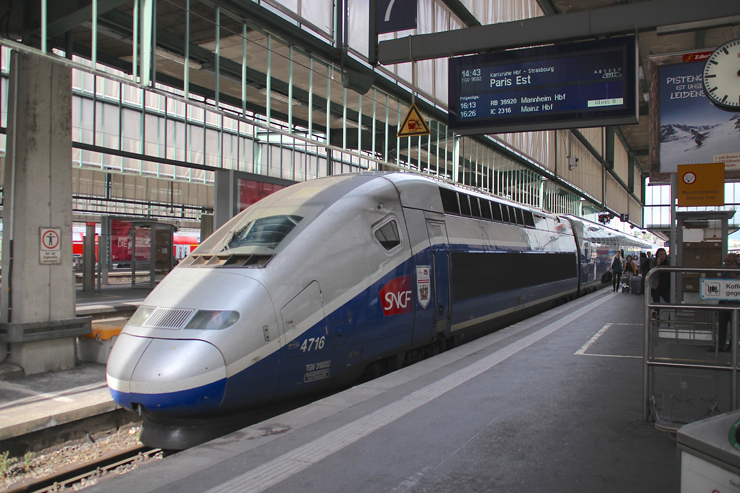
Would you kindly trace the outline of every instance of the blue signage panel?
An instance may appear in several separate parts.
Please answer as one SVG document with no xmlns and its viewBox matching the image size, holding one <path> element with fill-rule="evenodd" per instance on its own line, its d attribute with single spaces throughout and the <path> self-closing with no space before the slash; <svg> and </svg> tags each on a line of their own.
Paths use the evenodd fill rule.
<svg viewBox="0 0 740 493">
<path fill-rule="evenodd" d="M 376 0 L 376 33 L 379 34 L 410 29 L 415 29 L 417 26 L 417 0 Z"/>
<path fill-rule="evenodd" d="M 634 35 L 618 38 L 528 49 L 514 50 L 494 54 L 452 58 L 449 64 L 449 127 L 463 135 L 597 126 L 638 123 L 637 55 Z"/>
</svg>

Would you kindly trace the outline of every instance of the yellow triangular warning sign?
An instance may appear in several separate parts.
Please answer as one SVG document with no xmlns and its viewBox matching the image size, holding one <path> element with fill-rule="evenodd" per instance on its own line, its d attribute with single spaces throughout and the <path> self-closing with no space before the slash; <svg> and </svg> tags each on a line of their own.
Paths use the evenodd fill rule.
<svg viewBox="0 0 740 493">
<path fill-rule="evenodd" d="M 397 133 L 397 137 L 404 137 L 428 135 L 431 133 L 430 128 L 424 120 L 415 104 L 412 104 L 402 124 Z"/>
</svg>

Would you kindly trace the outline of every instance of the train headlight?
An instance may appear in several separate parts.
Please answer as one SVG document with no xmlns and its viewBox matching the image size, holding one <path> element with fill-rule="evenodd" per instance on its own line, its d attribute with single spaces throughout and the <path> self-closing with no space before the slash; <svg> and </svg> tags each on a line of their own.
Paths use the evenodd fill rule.
<svg viewBox="0 0 740 493">
<path fill-rule="evenodd" d="M 141 326 L 149 317 L 156 308 L 157 307 L 140 306 L 131 317 L 127 323 L 130 325 Z"/>
<path fill-rule="evenodd" d="M 199 310 L 191 319 L 185 328 L 187 329 L 208 330 L 221 330 L 229 327 L 236 323 L 239 318 L 239 313 L 235 311 L 221 311 Z"/>
</svg>

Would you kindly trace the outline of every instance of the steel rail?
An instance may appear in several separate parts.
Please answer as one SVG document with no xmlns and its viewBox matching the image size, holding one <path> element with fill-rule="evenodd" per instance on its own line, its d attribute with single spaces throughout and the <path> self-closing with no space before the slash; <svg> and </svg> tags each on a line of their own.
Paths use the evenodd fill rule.
<svg viewBox="0 0 740 493">
<path fill-rule="evenodd" d="M 148 458 L 163 451 L 159 449 L 155 449 L 142 445 L 137 445 L 121 451 L 110 452 L 93 461 L 67 466 L 51 475 L 40 478 L 24 480 L 10 485 L 5 493 L 49 493 L 65 488 L 97 475 L 108 472 L 118 467 L 135 462 L 137 459 Z"/>
</svg>

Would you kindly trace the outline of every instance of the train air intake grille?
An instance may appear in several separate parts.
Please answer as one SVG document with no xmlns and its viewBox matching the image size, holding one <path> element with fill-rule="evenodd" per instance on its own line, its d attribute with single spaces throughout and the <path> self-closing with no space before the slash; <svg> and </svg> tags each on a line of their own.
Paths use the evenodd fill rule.
<svg viewBox="0 0 740 493">
<path fill-rule="evenodd" d="M 184 327 L 186 323 L 191 317 L 196 310 L 168 309 L 158 308 L 149 318 L 145 324 L 146 327 L 173 329 L 180 329 Z"/>
</svg>

